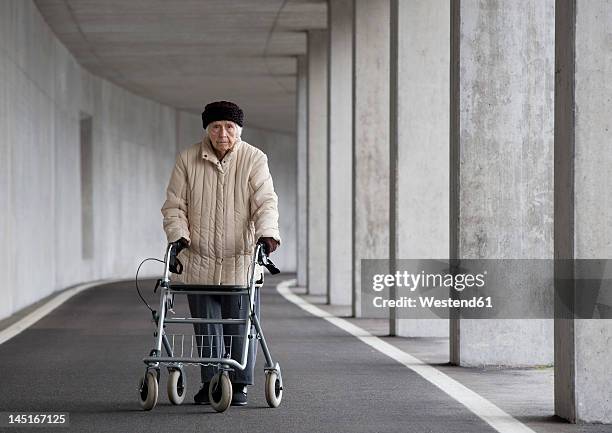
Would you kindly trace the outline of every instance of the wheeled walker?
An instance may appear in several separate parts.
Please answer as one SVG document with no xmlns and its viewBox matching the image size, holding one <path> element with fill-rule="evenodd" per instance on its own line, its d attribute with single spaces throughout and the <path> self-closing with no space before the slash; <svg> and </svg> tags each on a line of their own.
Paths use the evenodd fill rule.
<svg viewBox="0 0 612 433">
<path fill-rule="evenodd" d="M 165 254 L 163 278 L 157 281 L 160 289 L 160 301 L 158 311 L 152 311 L 155 327 L 155 346 L 143 360 L 146 365 L 145 373 L 139 380 L 139 399 L 141 407 L 145 410 L 151 410 L 156 404 L 158 399 L 160 374 L 162 366 L 166 366 L 169 375 L 167 385 L 168 396 L 171 403 L 177 405 L 181 404 L 185 397 L 187 383 L 184 365 L 214 366 L 218 371 L 212 378 L 209 388 L 210 405 L 218 412 L 223 412 L 230 406 L 232 395 L 232 384 L 227 372 L 235 369 L 242 370 L 246 368 L 250 340 L 256 338 L 260 343 L 265 359 L 265 396 L 269 407 L 278 407 L 281 402 L 283 390 L 283 384 L 280 366 L 271 356 L 254 307 L 255 296 L 263 284 L 263 272 L 256 278 L 256 265 L 264 266 L 273 274 L 280 272 L 267 256 L 263 244 L 258 243 L 255 247 L 248 273 L 248 282 L 247 286 L 225 285 L 191 285 L 170 283 L 170 270 L 179 265 L 178 274 L 182 271 L 180 263 L 177 258 L 174 244 L 169 244 Z M 228 318 L 168 317 L 168 313 L 174 314 L 174 295 L 191 295 L 248 296 L 246 319 Z M 241 335 L 225 335 L 220 339 L 215 335 L 166 334 L 166 324 L 185 324 L 192 325 L 196 323 L 200 324 L 243 325 Z M 242 348 L 242 359 L 232 359 L 232 349 L 238 341 Z M 253 324 L 255 329 L 255 334 L 250 333 Z M 162 346 L 166 353 L 162 353 Z"/>
</svg>

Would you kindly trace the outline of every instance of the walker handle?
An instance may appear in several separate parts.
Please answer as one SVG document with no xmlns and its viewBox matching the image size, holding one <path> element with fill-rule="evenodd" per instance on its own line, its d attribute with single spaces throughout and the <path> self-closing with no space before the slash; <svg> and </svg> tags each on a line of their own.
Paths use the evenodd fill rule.
<svg viewBox="0 0 612 433">
<path fill-rule="evenodd" d="M 262 265 L 267 268 L 270 273 L 274 275 L 280 273 L 280 270 L 276 266 L 270 259 L 266 252 L 265 243 L 263 242 L 258 242 L 258 245 L 260 245 L 259 251 L 258 264 Z"/>
<path fill-rule="evenodd" d="M 182 274 L 183 266 L 177 256 L 178 241 L 176 241 L 168 244 L 168 267 L 169 271 L 175 274 Z"/>
</svg>

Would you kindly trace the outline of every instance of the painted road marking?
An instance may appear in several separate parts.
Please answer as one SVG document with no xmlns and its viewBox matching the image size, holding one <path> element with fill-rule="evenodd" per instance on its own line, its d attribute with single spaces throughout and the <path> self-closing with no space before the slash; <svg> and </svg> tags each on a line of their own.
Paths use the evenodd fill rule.
<svg viewBox="0 0 612 433">
<path fill-rule="evenodd" d="M 95 286 L 116 282 L 122 280 L 99 280 L 99 281 L 78 285 L 70 289 L 64 291 L 44 304 L 25 316 L 21 319 L 0 332 L 0 344 L 2 344 L 20 333 L 37 322 L 72 297 L 81 292 Z"/>
<path fill-rule="evenodd" d="M 366 344 L 402 364 L 416 373 L 462 404 L 473 413 L 499 432 L 504 433 L 535 433 L 534 431 L 507 413 L 491 402 L 444 373 L 366 331 L 346 320 L 337 317 L 319 308 L 293 293 L 288 288 L 295 285 L 296 279 L 282 281 L 277 286 L 277 291 L 287 300 L 313 315 L 322 318 L 359 339 Z"/>
</svg>

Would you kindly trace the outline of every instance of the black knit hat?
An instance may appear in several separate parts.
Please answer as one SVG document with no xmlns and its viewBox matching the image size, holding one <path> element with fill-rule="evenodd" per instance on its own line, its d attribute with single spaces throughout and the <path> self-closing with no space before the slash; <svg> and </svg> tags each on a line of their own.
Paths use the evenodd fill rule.
<svg viewBox="0 0 612 433">
<path fill-rule="evenodd" d="M 217 101 L 206 105 L 202 116 L 204 130 L 211 122 L 225 120 L 232 121 L 241 127 L 243 126 L 244 114 L 238 105 L 228 101 Z"/>
</svg>

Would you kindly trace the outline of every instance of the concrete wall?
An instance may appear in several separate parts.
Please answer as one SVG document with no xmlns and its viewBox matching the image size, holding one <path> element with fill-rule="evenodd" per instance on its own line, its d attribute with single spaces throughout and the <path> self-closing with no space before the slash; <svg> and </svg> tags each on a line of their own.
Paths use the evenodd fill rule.
<svg viewBox="0 0 612 433">
<path fill-rule="evenodd" d="M 83 70 L 51 32 L 34 5 L 28 1 L 2 1 L 0 5 L 0 141 L 2 148 L 2 204 L 1 221 L 2 245 L 9 245 L 0 252 L 0 271 L 6 278 L 1 290 L 0 319 L 55 291 L 85 280 L 113 277 L 132 277 L 139 262 L 144 257 L 160 255 L 164 244 L 160 208 L 164 198 L 164 190 L 176 150 L 176 110 L 134 95 Z M 92 116 L 93 257 L 82 259 L 80 143 L 80 112 Z"/>
<path fill-rule="evenodd" d="M 145 257 L 161 257 L 165 243 L 160 209 L 165 198 L 165 189 L 178 151 L 201 139 L 201 122 L 198 116 L 185 113 L 138 96 L 92 75 L 82 68 L 49 29 L 31 1 L 0 1 L 0 181 L 0 241 L 5 247 L 0 250 L 0 272 L 5 278 L 0 291 L 0 318 L 6 317 L 55 291 L 80 282 L 104 278 L 132 278 L 139 262 Z M 288 210 L 283 212 L 284 256 L 278 260 L 284 270 L 295 270 L 293 222 L 294 209 L 292 188 L 295 184 L 294 167 L 278 163 L 286 158 L 296 161 L 290 150 L 271 155 L 276 148 L 294 145 L 289 136 L 252 132 L 265 145 L 259 146 L 270 155 L 272 173 Z M 82 221 L 80 119 L 82 112 L 92 117 L 92 145 L 90 182 L 93 223 L 93 256 L 87 260 L 82 257 Z M 160 273 L 159 265 L 151 264 L 143 267 L 143 275 Z"/>
<path fill-rule="evenodd" d="M 177 111 L 177 150 L 179 151 L 186 148 L 195 143 L 201 141 L 205 132 L 203 128 L 201 116 L 195 114 L 182 111 Z M 205 102 L 202 108 L 203 109 Z"/>
</svg>

